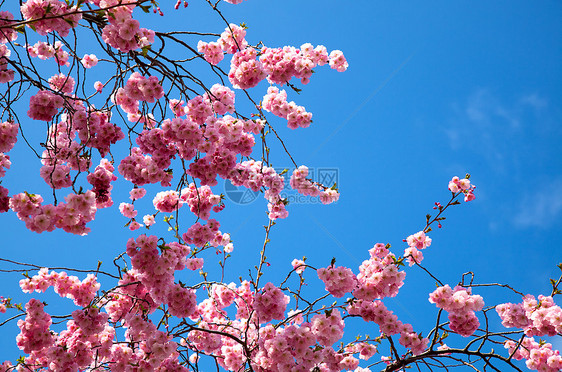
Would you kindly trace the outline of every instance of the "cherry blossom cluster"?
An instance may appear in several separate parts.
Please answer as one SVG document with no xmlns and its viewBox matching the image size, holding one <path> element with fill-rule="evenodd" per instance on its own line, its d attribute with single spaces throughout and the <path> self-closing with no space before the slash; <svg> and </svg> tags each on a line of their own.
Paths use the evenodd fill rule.
<svg viewBox="0 0 562 372">
<path fill-rule="evenodd" d="M 296 190 L 303 195 L 318 196 L 323 204 L 329 204 L 338 200 L 339 198 L 339 194 L 336 190 L 331 188 L 322 190 L 319 186 L 314 184 L 311 180 L 307 179 L 308 173 L 308 167 L 303 165 L 293 171 L 293 173 L 290 179 L 290 184 L 292 188 Z"/>
<path fill-rule="evenodd" d="M 73 321 L 81 330 L 84 335 L 90 335 L 97 334 L 103 332 L 109 316 L 107 313 L 100 312 L 98 308 L 92 307 L 89 308 L 81 309 L 73 311 L 72 314 Z"/>
<path fill-rule="evenodd" d="M 85 370 L 97 358 L 104 358 L 111 355 L 112 340 L 115 336 L 115 330 L 109 326 L 105 326 L 99 333 L 91 335 L 84 331 L 74 320 L 67 321 L 67 329 L 57 335 L 53 334 L 53 343 L 32 351 L 31 354 L 24 359 L 26 366 L 37 368 L 47 368 L 53 371 Z"/>
<path fill-rule="evenodd" d="M 256 365 L 265 370 L 278 372 L 290 370 L 312 370 L 316 368 L 325 371 L 339 371 L 345 369 L 353 369 L 357 364 L 352 356 L 337 352 L 331 347 L 324 347 L 319 346 L 312 348 L 316 343 L 317 333 L 312 333 L 312 324 L 307 322 L 300 325 L 292 325 L 283 329 L 279 327 L 277 330 L 270 325 L 260 329 L 260 351 L 253 359 Z M 325 319 L 316 318 L 317 323 L 321 323 L 320 329 L 325 329 L 329 332 L 338 332 L 340 316 L 324 315 Z M 330 335 L 322 335 L 322 340 L 327 343 Z"/>
<path fill-rule="evenodd" d="M 245 39 L 246 34 L 246 30 L 242 27 L 232 23 L 230 23 L 221 34 L 220 38 L 218 40 L 219 45 L 221 46 L 222 50 L 229 54 L 235 54 L 236 52 L 244 50 L 249 45 Z"/>
<path fill-rule="evenodd" d="M 203 351 L 210 353 L 213 353 L 221 350 L 222 343 L 222 339 L 220 335 L 210 332 L 206 332 L 206 330 L 212 330 L 215 328 L 204 321 L 200 321 L 199 328 L 200 329 L 189 332 L 187 339 L 182 340 L 182 346 L 189 346 L 191 349 Z M 232 365 L 234 361 L 225 361 L 225 364 Z M 228 355 L 230 353 L 227 351 Z"/>
<path fill-rule="evenodd" d="M 52 125 L 50 128 L 45 148 L 42 154 L 41 167 L 40 174 L 47 184 L 56 189 L 68 187 L 72 185 L 72 181 L 70 175 L 70 170 L 85 171 L 90 167 L 91 162 L 89 158 L 81 155 L 82 147 L 75 140 L 75 132 L 71 130 L 65 121 L 61 121 L 60 123 Z"/>
<path fill-rule="evenodd" d="M 199 41 L 197 46 L 198 52 L 203 54 L 206 61 L 216 66 L 224 57 L 223 51 L 224 52 L 231 54 L 244 50 L 248 45 L 245 39 L 246 34 L 246 30 L 242 27 L 231 23 L 225 30 L 217 41 L 211 42 L 207 42 Z"/>
<path fill-rule="evenodd" d="M 20 8 L 23 16 L 26 21 L 32 21 L 27 24 L 28 27 L 33 27 L 34 31 L 41 35 L 46 35 L 53 31 L 58 32 L 63 37 L 67 36 L 70 30 L 78 25 L 78 22 L 82 19 L 82 15 L 76 6 L 69 7 L 66 2 L 57 0 L 27 0 Z"/>
<path fill-rule="evenodd" d="M 268 88 L 267 93 L 263 98 L 262 105 L 265 110 L 272 113 L 277 116 L 288 120 L 288 128 L 295 129 L 299 127 L 306 128 L 312 123 L 312 114 L 306 111 L 304 107 L 296 105 L 293 101 L 287 103 L 287 94 L 285 90 L 279 91 L 279 88 L 272 86 Z"/>
<path fill-rule="evenodd" d="M 284 314 L 286 307 L 290 300 L 289 296 L 285 295 L 282 291 L 270 282 L 268 282 L 255 297 L 254 303 L 253 305 L 260 323 L 266 323 L 275 319 L 280 320 L 285 318 Z"/>
<path fill-rule="evenodd" d="M 278 199 L 277 200 L 269 201 L 268 206 L 268 215 L 270 220 L 281 219 L 287 218 L 289 213 L 286 209 L 286 204 L 284 200 Z"/>
<path fill-rule="evenodd" d="M 449 326 L 452 331 L 456 332 L 462 336 L 467 337 L 473 334 L 477 329 L 480 324 L 475 314 L 476 311 L 481 311 L 485 303 L 480 295 L 471 295 L 471 288 L 466 289 L 457 285 L 453 290 L 447 285 L 438 288 L 429 295 L 429 302 L 436 304 L 437 307 L 443 309 L 449 313 L 448 318 L 450 322 Z"/>
<path fill-rule="evenodd" d="M 14 146 L 17 141 L 17 136 L 19 129 L 19 125 L 16 123 L 8 121 L 0 123 L 0 152 L 5 153 L 9 152 Z"/>
<path fill-rule="evenodd" d="M 234 301 L 236 298 L 236 284 L 232 282 L 230 284 L 226 285 L 213 284 L 211 287 L 211 297 L 219 307 L 222 309 L 227 307 L 234 303 Z"/>
<path fill-rule="evenodd" d="M 64 102 L 63 98 L 49 91 L 45 90 L 41 90 L 35 95 L 30 98 L 30 107 L 27 113 L 28 116 L 33 119 L 43 121 L 50 121 L 57 114 L 59 109 L 63 106 Z"/>
<path fill-rule="evenodd" d="M 367 300 L 381 299 L 396 296 L 401 286 L 406 275 L 405 271 L 399 271 L 394 254 L 390 253 L 387 247 L 381 243 L 377 243 L 374 247 L 369 250 L 370 255 L 370 259 L 364 261 L 359 268 L 360 272 L 357 276 L 358 284 L 358 288 L 353 292 L 354 296 L 360 299 Z"/>
<path fill-rule="evenodd" d="M 55 371 L 86 369 L 94 362 L 95 358 L 108 358 L 111 354 L 112 341 L 115 337 L 115 329 L 106 324 L 107 314 L 101 313 L 95 308 L 87 308 L 89 309 L 75 311 L 72 315 L 74 319 L 67 321 L 67 328 L 58 334 L 54 343 L 42 350 L 38 350 L 25 359 L 27 365 L 33 365 L 45 367 Z"/>
<path fill-rule="evenodd" d="M 211 88 L 209 93 L 205 93 L 203 97 L 205 101 L 208 101 L 211 105 L 214 112 L 219 115 L 223 115 L 227 113 L 234 113 L 235 93 L 229 88 L 219 84 L 214 84 Z"/>
<path fill-rule="evenodd" d="M 202 185 L 214 186 L 219 182 L 215 179 L 218 175 L 226 179 L 236 166 L 236 152 L 241 151 L 245 152 L 253 146 L 254 141 L 253 137 L 247 133 L 242 133 L 240 142 L 231 142 L 227 145 L 230 149 L 226 147 L 220 148 L 214 148 L 212 152 L 203 157 L 196 160 L 190 164 L 189 169 L 186 173 L 196 178 L 199 178 Z"/>
<path fill-rule="evenodd" d="M 68 95 L 72 93 L 74 89 L 75 84 L 75 80 L 71 76 L 67 76 L 62 73 L 58 73 L 60 74 L 55 75 L 48 79 L 49 85 L 52 90 L 60 92 Z"/>
<path fill-rule="evenodd" d="M 178 192 L 171 190 L 160 192 L 153 198 L 153 204 L 156 209 L 161 212 L 166 213 L 170 213 L 175 211 L 179 209 L 184 203 L 180 200 Z"/>
<path fill-rule="evenodd" d="M 460 179 L 455 175 L 449 183 L 448 187 L 451 192 L 455 193 L 460 192 L 464 193 L 465 197 L 465 202 L 471 201 L 475 199 L 474 191 L 475 187 L 474 185 L 471 185 L 469 178 Z"/>
<path fill-rule="evenodd" d="M 213 65 L 217 65 L 221 61 L 224 59 L 223 51 L 219 42 L 218 41 L 212 42 L 204 42 L 200 40 L 198 43 L 197 48 L 198 52 L 203 54 L 205 60 L 209 63 Z"/>
<path fill-rule="evenodd" d="M 98 59 L 96 55 L 94 54 L 85 54 L 83 58 L 82 57 L 81 62 L 85 69 L 86 68 L 91 68 L 97 65 L 98 61 Z"/>
<path fill-rule="evenodd" d="M 521 304 L 505 303 L 496 306 L 496 310 L 502 321 L 502 325 L 508 328 L 514 327 L 524 329 L 526 336 L 554 336 L 557 334 L 562 334 L 562 309 L 554 303 L 552 297 L 539 295 L 538 299 L 531 295 L 525 295 Z"/>
<path fill-rule="evenodd" d="M 372 301 L 366 300 L 360 300 L 356 301 L 352 301 L 346 309 L 350 315 L 360 316 L 365 321 L 377 323 L 382 334 L 389 336 L 400 334 L 399 343 L 405 347 L 411 349 L 413 354 L 419 354 L 425 350 L 429 342 L 428 338 L 423 338 L 413 331 L 412 325 L 401 322 L 393 312 L 387 309 L 385 305 L 379 300 Z"/>
<path fill-rule="evenodd" d="M 259 191 L 262 187 L 266 189 L 264 196 L 268 201 L 269 218 L 273 220 L 280 218 L 285 218 L 289 215 L 285 207 L 285 202 L 279 196 L 284 186 L 284 178 L 276 173 L 273 168 L 265 166 L 259 161 L 251 160 L 236 164 L 235 168 L 231 172 L 229 178 L 234 186 L 244 186 L 254 191 Z"/>
<path fill-rule="evenodd" d="M 6 169 L 9 169 L 11 165 L 10 157 L 9 156 L 4 154 L 5 153 L 0 153 L 0 178 L 4 177 L 6 172 Z"/>
<path fill-rule="evenodd" d="M 261 51 L 260 61 L 264 67 L 264 71 L 268 74 L 267 79 L 271 84 L 276 84 L 283 85 L 289 81 L 293 76 L 300 79 L 303 84 L 307 84 L 312 73 L 312 70 L 318 63 L 325 64 L 328 56 L 324 47 L 325 58 L 321 57 L 316 61 L 303 54 L 295 47 L 286 46 L 282 48 L 272 48 L 264 47 Z"/>
<path fill-rule="evenodd" d="M 525 337 L 519 346 L 515 341 L 505 341 L 504 347 L 509 350 L 510 354 L 513 353 L 514 359 L 519 360 L 526 359 L 526 366 L 531 370 L 535 370 L 547 372 L 559 372 L 562 368 L 562 358 L 557 350 L 552 350 L 552 344 L 548 343 L 537 343 L 533 337 Z"/>
<path fill-rule="evenodd" d="M 333 51 L 329 57 L 325 47 L 321 44 L 315 48 L 309 43 L 302 45 L 300 50 L 294 47 L 287 46 L 282 48 L 272 48 L 264 47 L 261 51 L 260 61 L 262 64 L 267 75 L 267 80 L 271 83 L 282 85 L 290 81 L 293 76 L 300 79 L 303 84 L 307 84 L 310 80 L 314 67 L 325 65 L 327 62 L 332 68 L 342 72 L 346 70 L 348 65 L 341 51 Z"/>
<path fill-rule="evenodd" d="M 353 353 L 359 353 L 359 359 L 366 360 L 370 359 L 377 351 L 377 346 L 374 345 L 366 342 L 360 342 L 358 343 L 354 343 L 347 346 L 346 346 L 345 350 L 348 352 Z"/>
<path fill-rule="evenodd" d="M 311 327 L 311 331 L 315 336 L 319 344 L 325 346 L 330 346 L 332 345 L 343 337 L 344 329 L 345 325 L 341 317 L 340 313 L 336 308 L 324 314 L 317 314 L 312 318 Z"/>
<path fill-rule="evenodd" d="M 179 117 L 185 115 L 186 113 L 185 101 L 184 100 L 174 99 L 170 99 L 168 105 L 171 110 L 172 110 L 176 117 Z"/>
<path fill-rule="evenodd" d="M 154 42 L 154 31 L 145 28 L 141 28 L 139 21 L 132 18 L 132 13 L 135 6 L 134 1 L 107 0 L 100 1 L 100 7 L 108 8 L 112 7 L 106 11 L 107 17 L 109 24 L 104 27 L 102 33 L 102 38 L 104 42 L 124 53 L 148 46 Z M 128 4 L 121 6 L 115 6 L 120 4 Z"/>
<path fill-rule="evenodd" d="M 136 217 L 138 213 L 135 209 L 133 204 L 129 203 L 123 203 L 120 203 L 119 208 L 120 213 L 124 216 L 131 219 Z"/>
<path fill-rule="evenodd" d="M 141 283 L 140 278 L 141 273 L 134 269 L 131 269 L 124 273 L 122 278 L 118 282 L 118 287 L 110 293 L 104 301 L 103 307 L 108 314 L 109 318 L 112 322 L 118 322 L 124 320 L 128 315 L 143 312 L 152 313 L 158 307 L 148 292 L 147 288 Z"/>
<path fill-rule="evenodd" d="M 267 75 L 263 68 L 263 66 L 257 58 L 257 51 L 251 48 L 247 48 L 235 53 L 232 58 L 230 64 L 230 70 L 228 76 L 230 81 L 234 88 L 241 89 L 246 89 L 254 87 L 260 82 L 265 79 Z"/>
<path fill-rule="evenodd" d="M 193 182 L 188 187 L 181 190 L 181 200 L 189 205 L 190 209 L 196 216 L 205 220 L 209 219 L 211 210 L 218 212 L 224 208 L 224 205 L 221 201 L 221 196 L 214 194 L 209 186 L 202 186 L 198 188 Z"/>
<path fill-rule="evenodd" d="M 46 231 L 52 231 L 56 228 L 61 228 L 67 232 L 80 235 L 85 235 L 91 230 L 85 225 L 94 219 L 96 211 L 96 202 L 95 193 L 89 190 L 82 194 L 70 194 L 65 197 L 66 203 L 59 203 L 56 207 L 50 204 L 46 205 L 42 205 L 43 199 L 40 195 L 36 195 L 27 193 L 22 193 L 12 196 L 9 201 L 9 207 L 17 214 L 18 218 L 26 223 L 26 227 L 30 230 L 39 233 Z"/>
<path fill-rule="evenodd" d="M 211 107 L 208 102 L 204 98 L 203 96 L 199 95 L 188 101 L 185 111 L 189 119 L 195 123 L 199 125 L 204 124 L 207 118 L 213 115 Z"/>
<path fill-rule="evenodd" d="M 70 65 L 69 61 L 68 63 L 69 55 L 64 49 L 61 41 L 57 41 L 53 44 L 41 41 L 37 41 L 33 46 L 29 45 L 27 47 L 27 51 L 30 57 L 37 57 L 42 60 L 46 60 L 54 57 L 58 65 L 63 66 L 68 66 Z"/>
<path fill-rule="evenodd" d="M 141 149 L 137 147 L 133 147 L 129 156 L 123 158 L 118 167 L 119 173 L 123 175 L 124 178 L 136 185 L 141 186 L 147 184 L 160 182 L 162 186 L 171 186 L 172 175 L 159 167 L 150 155 L 143 155 Z"/>
<path fill-rule="evenodd" d="M 338 267 L 330 266 L 326 268 L 321 268 L 317 270 L 318 278 L 324 282 L 326 290 L 335 297 L 341 298 L 347 293 L 351 292 L 358 286 L 358 282 L 356 277 L 352 270 L 346 267 L 340 266 Z"/>
<path fill-rule="evenodd" d="M 101 285 L 97 281 L 96 277 L 92 274 L 88 274 L 84 280 L 80 281 L 78 277 L 74 276 L 69 276 L 65 271 L 58 273 L 54 271 L 49 272 L 48 268 L 42 268 L 37 274 L 30 278 L 20 280 L 20 286 L 23 292 L 30 293 L 34 291 L 39 292 L 44 292 L 50 287 L 54 287 L 55 292 L 62 297 L 72 299 L 77 306 L 83 307 L 88 306 L 95 296 Z"/>
<path fill-rule="evenodd" d="M 4 213 L 9 211 L 10 209 L 9 204 L 10 198 L 9 194 L 9 190 L 5 188 L 2 186 L 0 186 L 0 213 Z"/>
<path fill-rule="evenodd" d="M 4 44 L 0 44 L 0 83 L 8 83 L 14 79 L 14 71 L 8 68 L 8 60 L 11 54 L 11 51 Z"/>
<path fill-rule="evenodd" d="M 201 184 L 212 186 L 217 184 L 216 178 L 217 174 L 226 179 L 231 175 L 236 165 L 236 155 L 249 156 L 255 143 L 253 133 L 259 133 L 263 127 L 263 122 L 256 120 L 239 120 L 229 115 L 219 118 L 214 117 L 212 109 L 219 113 L 229 112 L 233 106 L 234 98 L 233 92 L 226 88 L 216 85 L 212 90 L 217 96 L 197 97 L 189 102 L 185 111 L 190 119 L 175 118 L 165 120 L 160 128 L 147 129 L 141 133 L 137 139 L 140 148 L 133 148 L 130 155 L 121 162 L 119 171 L 125 178 L 138 185 L 163 180 L 162 176 L 158 177 L 145 177 L 142 173 L 148 172 L 164 174 L 166 169 L 170 164 L 170 160 L 178 153 L 182 159 L 190 160 L 200 151 L 208 154 L 190 163 L 188 174 L 201 180 Z M 179 100 L 175 105 L 176 114 L 181 114 L 181 108 Z M 205 107 L 204 114 L 199 115 L 197 107 Z M 206 122 L 206 126 L 202 128 L 197 122 Z M 140 153 L 151 154 L 142 157 Z M 148 166 L 151 162 L 154 168 Z M 140 167 L 136 165 L 145 163 Z"/>
<path fill-rule="evenodd" d="M 136 239 L 130 238 L 127 244 L 127 253 L 131 259 L 133 267 L 139 274 L 139 278 L 154 301 L 160 303 L 167 303 L 169 306 L 169 310 L 174 316 L 185 317 L 192 315 L 196 310 L 196 302 L 195 291 L 174 283 L 174 271 L 184 269 L 188 263 L 186 257 L 190 252 L 190 247 L 174 242 L 169 243 L 161 247 L 162 253 L 158 253 L 158 237 L 142 235 Z"/>
<path fill-rule="evenodd" d="M 43 348 L 51 345 L 53 341 L 53 337 L 49 331 L 49 328 L 52 323 L 51 318 L 48 314 L 44 312 L 44 304 L 38 300 L 32 298 L 25 306 L 27 317 L 23 320 L 19 319 L 17 324 L 21 331 L 16 339 L 18 348 L 28 354 L 35 350 L 39 350 Z"/>
<path fill-rule="evenodd" d="M 111 191 L 113 187 L 110 183 L 118 179 L 114 174 L 114 166 L 106 159 L 101 159 L 99 164 L 92 173 L 88 174 L 87 180 L 92 186 L 91 190 L 95 193 L 96 203 L 96 208 L 100 209 L 109 207 L 113 205 L 113 201 L 111 197 Z"/>
<path fill-rule="evenodd" d="M 418 233 L 408 236 L 405 240 L 409 247 L 405 249 L 404 253 L 404 257 L 406 257 L 408 262 L 409 262 L 409 266 L 413 266 L 414 264 L 418 264 L 422 262 L 424 257 L 421 251 L 422 250 L 430 246 L 432 240 L 426 235 L 424 231 L 419 231 Z"/>
<path fill-rule="evenodd" d="M 18 35 L 17 31 L 12 28 L 11 25 L 13 22 L 14 17 L 12 13 L 8 11 L 0 11 L 0 43 L 4 44 L 17 39 Z"/>
<path fill-rule="evenodd" d="M 329 64 L 332 69 L 336 69 L 339 72 L 343 72 L 347 70 L 348 66 L 348 64 L 345 57 L 344 56 L 342 51 L 338 50 L 335 50 L 330 53 L 329 58 Z"/>
<path fill-rule="evenodd" d="M 307 84 L 313 72 L 314 67 L 329 63 L 330 67 L 341 72 L 347 70 L 348 64 L 342 52 L 338 50 L 332 51 L 329 56 L 325 47 L 321 45 L 315 48 L 309 43 L 303 44 L 300 50 L 294 47 L 274 48 L 262 47 L 259 59 L 256 51 L 249 47 L 245 39 L 246 33 L 245 29 L 231 23 L 216 42 L 207 42 L 199 41 L 198 50 L 209 64 L 217 65 L 224 57 L 223 52 L 234 54 L 230 62 L 231 66 L 228 78 L 235 88 L 244 89 L 253 87 L 266 77 L 269 82 L 282 85 L 289 82 L 292 77 L 300 78 L 303 84 Z M 302 114 L 306 114 L 303 110 Z"/>
<path fill-rule="evenodd" d="M 202 247 L 209 243 L 212 247 L 225 246 L 231 243 L 230 235 L 219 231 L 220 223 L 214 219 L 210 219 L 203 225 L 199 222 L 197 222 L 188 228 L 187 232 L 182 235 L 182 239 L 188 244 L 192 244 L 198 247 Z"/>
<path fill-rule="evenodd" d="M 136 142 L 143 153 L 152 155 L 152 159 L 159 168 L 164 169 L 170 166 L 172 157 L 174 159 L 176 152 L 173 141 L 172 143 L 166 138 L 166 134 L 164 130 L 160 128 L 144 129 L 137 138 Z"/>
<path fill-rule="evenodd" d="M 129 118 L 130 122 L 132 118 L 139 113 L 139 101 L 134 99 L 127 95 L 124 88 L 119 88 L 115 94 L 111 98 L 113 103 L 118 104 L 121 108 L 124 111 L 130 115 Z"/>
<path fill-rule="evenodd" d="M 161 129 L 163 134 L 162 139 L 166 142 L 166 146 L 160 146 L 154 154 L 160 158 L 170 158 L 177 151 L 182 159 L 189 160 L 196 156 L 198 149 L 202 149 L 205 143 L 205 139 L 203 135 L 203 131 L 199 125 L 188 119 L 176 118 L 172 119 L 166 119 L 162 124 Z"/>
<path fill-rule="evenodd" d="M 259 133 L 263 127 L 261 122 L 250 120 L 240 120 L 228 115 L 218 119 L 210 116 L 206 122 L 205 135 L 208 141 L 200 145 L 199 149 L 206 152 L 207 155 L 191 163 L 189 167 L 188 174 L 201 180 L 201 184 L 206 185 L 213 186 L 217 184 L 216 176 L 218 175 L 225 179 L 235 176 L 237 166 L 236 161 L 237 154 L 244 156 L 251 155 L 255 140 L 252 133 Z"/>
<path fill-rule="evenodd" d="M 228 286 L 212 286 L 212 299 L 205 300 L 197 306 L 201 319 L 198 330 L 190 332 L 186 340 L 181 344 L 199 352 L 203 351 L 218 356 L 218 362 L 224 368 L 230 370 L 239 370 L 246 361 L 243 348 L 223 333 L 246 339 L 249 344 L 260 346 L 252 352 L 251 358 L 253 367 L 269 371 L 310 370 L 317 366 L 322 370 L 333 371 L 357 368 L 359 361 L 350 354 L 361 352 L 364 347 L 358 347 L 353 351 L 336 351 L 330 346 L 343 336 L 344 323 L 339 310 L 333 309 L 314 315 L 310 322 L 304 322 L 299 315 L 291 325 L 275 327 L 269 323 L 257 330 L 255 322 L 247 323 L 245 319 L 254 305 L 260 308 L 263 304 L 256 305 L 256 301 L 266 301 L 266 305 L 271 302 L 280 317 L 284 317 L 283 313 L 288 299 L 280 290 L 270 283 L 260 290 L 255 298 L 248 282 L 244 280 L 238 288 L 232 283 Z M 232 303 L 233 294 L 238 308 L 237 320 L 229 320 L 224 309 Z M 260 296 L 266 288 L 273 293 L 266 299 Z M 229 293 L 224 300 L 219 299 L 218 288 L 222 287 L 221 294 Z M 220 330 L 222 335 L 204 332 L 207 330 Z M 365 355 L 373 351 L 369 347 L 370 351 L 365 350 Z"/>
<path fill-rule="evenodd" d="M 110 112 L 97 110 L 93 107 L 87 108 L 80 104 L 74 103 L 75 112 L 68 120 L 73 129 L 77 130 L 78 135 L 83 145 L 97 149 L 102 157 L 106 156 L 110 150 L 110 146 L 116 143 L 125 137 L 120 127 L 110 122 Z"/>
<path fill-rule="evenodd" d="M 143 76 L 138 72 L 134 72 L 129 78 L 124 89 L 126 94 L 131 98 L 137 100 L 152 103 L 163 97 L 164 93 L 163 89 L 159 82 L 159 79 L 155 76 L 150 76 L 147 78 Z"/>
<path fill-rule="evenodd" d="M 115 329 L 107 324 L 108 314 L 102 313 L 96 308 L 88 308 L 81 310 L 77 310 L 72 313 L 72 319 L 67 322 L 67 328 L 58 334 L 49 331 L 50 316 L 43 311 L 43 305 L 36 300 L 31 300 L 26 306 L 28 313 L 28 318 L 35 318 L 33 324 L 29 325 L 22 320 L 20 324 L 21 332 L 18 338 L 18 346 L 31 354 L 25 358 L 25 364 L 30 367 L 39 368 L 47 368 L 54 371 L 84 370 L 95 363 L 110 363 L 112 371 L 127 371 L 131 364 L 137 365 L 144 370 L 159 370 L 188 371 L 184 368 L 180 368 L 178 360 L 177 344 L 171 340 L 171 336 L 161 331 L 149 320 L 134 311 L 126 315 L 123 320 L 123 324 L 126 330 L 125 335 L 126 343 L 115 343 Z M 133 295 L 138 294 L 131 288 L 143 286 L 137 282 L 121 289 Z M 138 305 L 128 307 L 128 311 L 134 310 Z M 140 297 L 134 301 L 142 302 Z M 125 273 L 125 278 L 131 275 Z M 48 338 L 48 342 L 42 340 Z"/>
<path fill-rule="evenodd" d="M 168 371 L 186 371 L 185 367 L 180 366 L 178 359 L 179 354 L 176 350 L 178 346 L 167 333 L 160 331 L 152 321 L 139 314 L 129 314 L 124 320 L 124 324 L 127 329 L 125 333 L 125 338 L 129 346 L 114 344 L 112 347 L 111 361 L 115 361 L 115 364 L 112 363 L 111 369 L 122 372 L 129 370 L 131 365 L 138 365 L 140 370 Z"/>
</svg>

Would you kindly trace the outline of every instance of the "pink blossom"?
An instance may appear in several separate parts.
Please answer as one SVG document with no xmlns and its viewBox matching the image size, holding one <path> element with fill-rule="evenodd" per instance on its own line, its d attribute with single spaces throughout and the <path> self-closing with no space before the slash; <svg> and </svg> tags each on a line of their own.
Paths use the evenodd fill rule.
<svg viewBox="0 0 562 372">
<path fill-rule="evenodd" d="M 300 274 L 303 273 L 306 267 L 306 265 L 304 261 L 303 260 L 295 259 L 291 262 L 291 264 L 296 273 Z"/>
<path fill-rule="evenodd" d="M 134 209 L 134 205 L 133 204 L 125 203 L 124 202 L 119 205 L 119 209 L 122 215 L 128 218 L 135 218 L 138 212 Z"/>
<path fill-rule="evenodd" d="M 91 68 L 95 66 L 98 62 L 98 58 L 93 54 L 85 54 L 81 61 L 82 65 L 86 68 Z"/>
<path fill-rule="evenodd" d="M 137 200 L 143 198 L 146 194 L 146 189 L 142 188 L 137 188 L 135 187 L 129 192 L 131 201 L 132 200 Z"/>
<path fill-rule="evenodd" d="M 154 215 L 145 215 L 143 218 L 143 222 L 146 227 L 152 226 L 155 222 L 155 220 Z"/>
<path fill-rule="evenodd" d="M 171 191 L 164 191 L 157 194 L 153 200 L 153 204 L 156 209 L 161 212 L 168 213 L 172 212 L 180 208 L 183 204 L 179 197 L 179 194 L 175 191 L 169 190 Z"/>
<path fill-rule="evenodd" d="M 335 50 L 330 53 L 329 58 L 329 64 L 332 69 L 336 69 L 338 72 L 342 72 L 346 70 L 349 66 L 343 54 L 340 50 Z"/>
<path fill-rule="evenodd" d="M 42 90 L 35 95 L 30 98 L 30 107 L 27 113 L 29 117 L 36 120 L 47 121 L 52 120 L 54 116 L 58 113 L 58 109 L 62 107 L 64 102 L 63 98 L 50 92 L 51 91 Z"/>
</svg>

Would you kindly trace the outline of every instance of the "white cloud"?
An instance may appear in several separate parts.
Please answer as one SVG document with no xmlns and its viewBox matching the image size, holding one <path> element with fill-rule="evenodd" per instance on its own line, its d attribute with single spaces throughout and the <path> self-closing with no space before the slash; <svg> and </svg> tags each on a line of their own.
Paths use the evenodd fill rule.
<svg viewBox="0 0 562 372">
<path fill-rule="evenodd" d="M 542 97 L 539 96 L 535 93 L 533 94 L 523 96 L 520 100 L 521 103 L 529 105 L 535 109 L 535 110 L 539 111 L 546 108 L 548 105 L 548 101 Z"/>
<path fill-rule="evenodd" d="M 448 126 L 443 129 L 449 141 L 451 148 L 458 151 L 469 152 L 486 162 L 494 171 L 504 174 L 519 166 L 522 156 L 515 144 L 526 143 L 523 136 L 533 136 L 544 127 L 545 119 L 541 114 L 548 106 L 548 101 L 544 98 L 535 93 L 522 95 L 511 101 L 507 101 L 498 97 L 485 87 L 473 91 L 466 99 L 464 103 L 457 103 L 453 105 L 454 115 Z"/>
<path fill-rule="evenodd" d="M 531 194 L 524 196 L 519 206 L 518 211 L 515 215 L 513 221 L 517 227 L 549 227 L 551 224 L 559 219 L 562 212 L 562 178 L 558 178 L 548 183 L 544 184 L 538 189 Z"/>
</svg>

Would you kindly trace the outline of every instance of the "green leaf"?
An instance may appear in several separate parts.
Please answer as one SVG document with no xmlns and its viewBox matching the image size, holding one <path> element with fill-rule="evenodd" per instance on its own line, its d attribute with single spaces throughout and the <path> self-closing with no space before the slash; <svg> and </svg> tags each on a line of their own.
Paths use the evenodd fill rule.
<svg viewBox="0 0 562 372">
<path fill-rule="evenodd" d="M 144 46 L 141 51 L 142 56 L 146 57 L 148 53 L 149 50 L 151 49 L 149 45 L 145 46 Z"/>
</svg>

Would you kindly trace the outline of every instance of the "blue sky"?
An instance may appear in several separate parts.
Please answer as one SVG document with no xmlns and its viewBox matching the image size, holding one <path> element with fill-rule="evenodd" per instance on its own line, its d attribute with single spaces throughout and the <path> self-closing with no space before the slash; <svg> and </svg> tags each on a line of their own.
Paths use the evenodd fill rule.
<svg viewBox="0 0 562 372">
<path fill-rule="evenodd" d="M 289 204 L 289 219 L 279 221 L 272 231 L 267 255 L 271 264 L 264 278 L 278 283 L 289 269 L 292 258 L 308 257 L 307 262 L 316 267 L 327 267 L 334 256 L 339 264 L 356 269 L 376 242 L 391 243 L 396 254 L 403 254 L 403 238 L 422 229 L 435 201 L 445 202 L 450 196 L 446 186 L 451 177 L 469 172 L 476 187 L 477 200 L 451 209 L 443 228 L 432 232 L 433 244 L 425 253 L 425 266 L 442 281 L 454 286 L 465 271 L 474 271 L 478 282 L 509 283 L 523 292 L 536 295 L 549 293 L 548 278 L 558 278 L 557 264 L 562 262 L 560 235 L 562 228 L 562 24 L 562 5 L 556 1 L 525 2 L 521 1 L 397 2 L 363 1 L 283 1 L 249 0 L 239 5 L 222 4 L 224 15 L 233 23 L 246 22 L 248 41 L 274 47 L 312 43 L 343 51 L 351 67 L 344 74 L 320 66 L 307 86 L 298 94 L 288 90 L 288 97 L 314 114 L 312 127 L 291 131 L 282 119 L 269 116 L 296 162 L 316 169 L 337 169 L 341 198 L 336 204 L 327 206 L 308 203 Z M 126 221 L 116 209 L 100 211 L 88 237 L 77 237 L 58 232 L 38 234 L 28 232 L 12 212 L 0 215 L 0 230 L 3 234 L 2 257 L 50 267 L 63 266 L 95 269 L 99 258 L 110 271 L 112 258 L 124 250 L 127 238 L 138 235 L 123 227 Z M 260 196 L 248 205 L 229 204 L 218 216 L 222 232 L 230 232 L 236 247 L 227 270 L 227 281 L 236 281 L 258 262 L 266 216 L 266 201 Z M 412 323 L 416 331 L 427 332 L 433 322 L 434 306 L 427 302 L 428 293 L 434 290 L 434 282 L 418 268 L 409 268 L 402 294 L 386 303 L 405 322 Z M 15 193 L 25 190 L 50 197 L 38 173 L 40 165 L 20 139 L 10 155 L 14 163 L 1 184 Z M 152 15 L 142 26 L 222 32 L 223 24 L 199 15 L 200 1 L 191 1 L 188 8 L 174 12 L 171 5 L 162 6 L 170 21 Z M 13 340 L 18 331 L 13 325 L 0 342 L 0 359 L 15 359 L 19 353 Z M 17 275 L 4 274 L 0 294 L 24 302 L 31 297 L 18 293 Z M 480 291 L 487 305 L 520 300 L 504 290 Z M 131 186 L 120 177 L 113 191 L 115 205 L 127 200 Z M 47 311 L 62 315 L 71 301 L 50 296 L 34 295 L 50 299 Z M 288 168 L 292 163 L 271 138 L 273 165 Z M 45 124 L 27 119 L 22 125 L 27 134 L 40 140 Z M 162 188 L 148 186 L 149 196 L 139 204 L 139 214 L 152 213 L 151 197 Z M 311 293 L 320 293 L 314 273 L 308 272 Z M 251 93 L 258 99 L 268 89 L 265 81 Z M 211 274 L 218 258 L 211 253 L 207 258 Z M 150 230 L 166 236 L 162 221 L 159 228 Z M 224 193 L 222 180 L 213 190 Z M 183 210 L 186 229 L 191 217 Z"/>
</svg>

